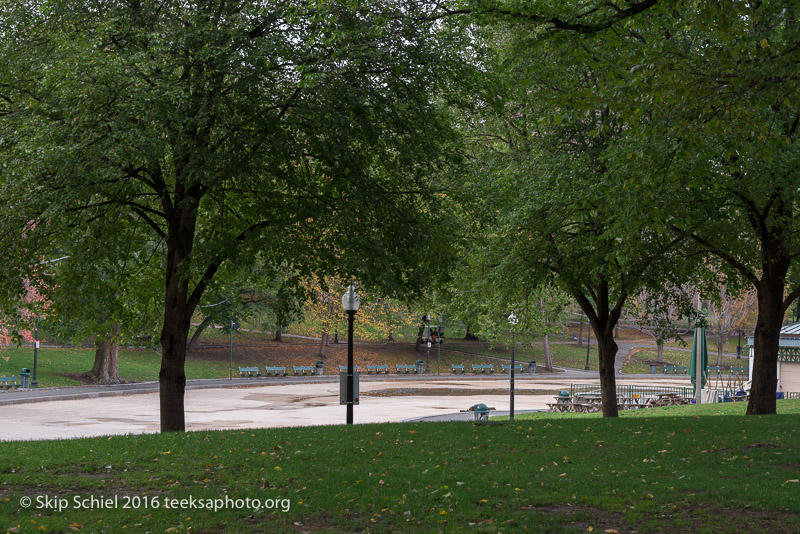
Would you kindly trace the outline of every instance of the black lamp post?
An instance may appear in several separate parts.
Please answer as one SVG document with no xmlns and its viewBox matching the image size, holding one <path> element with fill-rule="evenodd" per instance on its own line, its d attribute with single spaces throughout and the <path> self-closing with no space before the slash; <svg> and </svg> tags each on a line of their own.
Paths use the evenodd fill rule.
<svg viewBox="0 0 800 534">
<path fill-rule="evenodd" d="M 348 354 L 346 384 L 346 424 L 353 424 L 354 388 L 354 372 L 353 349 L 353 329 L 354 317 L 360 306 L 360 298 L 351 284 L 342 298 L 342 304 L 348 317 Z"/>
<path fill-rule="evenodd" d="M 588 371 L 590 370 L 589 360 L 590 356 L 590 352 L 591 330 L 591 325 L 590 323 L 590 327 L 587 332 L 587 353 L 586 357 L 585 370 Z"/>
<path fill-rule="evenodd" d="M 510 401 L 509 420 L 514 421 L 514 406 L 515 384 L 515 328 L 519 321 L 518 317 L 513 312 L 509 315 L 508 320 L 511 326 L 512 332 L 511 360 L 510 373 Z"/>
<path fill-rule="evenodd" d="M 38 360 L 38 350 L 39 346 L 38 331 L 38 313 L 35 317 L 34 345 L 34 355 L 31 385 L 32 388 L 38 388 L 37 372 Z"/>
<path fill-rule="evenodd" d="M 430 321 L 431 317 L 429 313 L 424 317 L 426 318 L 428 335 L 427 333 L 427 346 L 426 367 L 425 371 L 428 375 L 430 372 L 430 354 L 431 342 Z"/>
<path fill-rule="evenodd" d="M 737 359 L 741 359 L 742 352 L 741 341 L 741 337 L 744 333 L 743 329 L 738 329 L 737 332 L 738 336 L 737 353 Z"/>
</svg>

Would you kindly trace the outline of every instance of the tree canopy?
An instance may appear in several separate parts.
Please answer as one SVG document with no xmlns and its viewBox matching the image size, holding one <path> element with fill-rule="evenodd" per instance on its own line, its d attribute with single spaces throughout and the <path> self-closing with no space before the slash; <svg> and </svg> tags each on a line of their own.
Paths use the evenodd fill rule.
<svg viewBox="0 0 800 534">
<path fill-rule="evenodd" d="M 440 108 L 452 95 L 449 85 L 457 75 L 459 34 L 449 31 L 448 23 L 429 19 L 427 3 L 286 1 L 204 2 L 190 8 L 178 0 L 155 3 L 90 1 L 81 3 L 58 1 L 18 8 L 5 2 L 0 18 L 5 61 L 0 76 L 4 110 L 0 138 L 4 159 L 2 193 L 12 200 L 24 191 L 38 199 L 36 246 L 57 249 L 60 240 L 76 238 L 70 229 L 123 215 L 164 243 L 161 408 L 161 430 L 183 430 L 184 357 L 191 317 L 207 288 L 226 262 L 247 263 L 258 251 L 270 265 L 291 267 L 297 273 L 337 272 L 401 294 L 413 294 L 437 268 L 418 241 L 419 235 L 435 236 L 448 228 L 436 192 L 442 189 L 442 165 L 454 162 L 453 135 Z"/>
</svg>

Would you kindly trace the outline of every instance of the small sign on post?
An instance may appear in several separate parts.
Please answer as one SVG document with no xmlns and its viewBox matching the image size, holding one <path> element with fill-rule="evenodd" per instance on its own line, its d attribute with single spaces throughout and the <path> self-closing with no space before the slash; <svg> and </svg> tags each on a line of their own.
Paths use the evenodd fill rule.
<svg viewBox="0 0 800 534">
<path fill-rule="evenodd" d="M 340 405 L 347 405 L 347 372 L 340 372 Z M 359 372 L 354 370 L 353 375 L 353 405 L 359 405 Z"/>
</svg>

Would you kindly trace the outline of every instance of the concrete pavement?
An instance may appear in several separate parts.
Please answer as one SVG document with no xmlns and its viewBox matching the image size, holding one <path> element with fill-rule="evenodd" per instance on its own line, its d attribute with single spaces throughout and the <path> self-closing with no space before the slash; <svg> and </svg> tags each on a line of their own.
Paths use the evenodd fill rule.
<svg viewBox="0 0 800 534">
<path fill-rule="evenodd" d="M 19 391 L 0 393 L 0 440 L 59 439 L 122 434 L 159 432 L 158 383 L 144 383 L 105 387 L 97 386 Z M 339 404 L 338 377 L 293 377 L 286 379 L 247 379 L 190 381 L 187 385 L 185 404 L 187 430 L 206 430 L 306 426 L 344 423 L 345 407 Z M 472 414 L 455 415 L 477 403 L 483 403 L 500 411 L 508 409 L 508 377 L 503 375 L 478 377 L 463 376 L 361 376 L 361 401 L 354 411 L 356 423 L 396 422 L 416 419 L 441 418 L 472 419 Z M 552 391 L 569 388 L 570 383 L 597 383 L 596 373 L 572 372 L 556 375 L 517 375 L 516 391 L 535 390 L 542 394 L 518 394 L 515 398 L 515 411 L 544 410 L 552 399 Z M 688 386 L 688 378 L 643 375 L 618 376 L 618 384 Z"/>
</svg>

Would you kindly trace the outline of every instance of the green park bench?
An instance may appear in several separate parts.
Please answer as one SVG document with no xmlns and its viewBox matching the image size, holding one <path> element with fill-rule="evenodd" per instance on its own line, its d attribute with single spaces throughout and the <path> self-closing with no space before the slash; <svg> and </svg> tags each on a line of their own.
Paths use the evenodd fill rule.
<svg viewBox="0 0 800 534">
<path fill-rule="evenodd" d="M 665 366 L 664 369 L 664 373 L 667 374 L 687 374 L 687 367 L 685 366 Z"/>
<path fill-rule="evenodd" d="M 415 365 L 409 365 L 397 364 L 395 365 L 396 369 L 397 374 L 398 373 L 403 372 L 407 374 L 408 373 L 416 373 L 417 371 L 417 366 Z"/>
<path fill-rule="evenodd" d="M 241 377 L 254 377 L 260 376 L 260 371 L 258 367 L 237 367 Z"/>
<path fill-rule="evenodd" d="M 451 371 L 455 374 L 459 373 L 459 372 L 463 374 L 465 372 L 465 368 L 463 364 L 451 364 Z"/>
<path fill-rule="evenodd" d="M 503 371 L 510 372 L 511 366 L 510 364 L 502 364 L 501 366 L 501 370 Z M 523 372 L 523 366 L 518 364 L 515 364 L 515 371 L 521 373 Z"/>
<path fill-rule="evenodd" d="M 304 375 L 308 374 L 309 375 L 313 375 L 316 369 L 312 366 L 293 366 L 293 371 L 295 375 Z"/>
<path fill-rule="evenodd" d="M 471 364 L 472 372 L 475 373 L 481 372 L 482 374 L 487 372 L 492 373 L 494 372 L 494 366 L 487 364 Z"/>
<path fill-rule="evenodd" d="M 748 372 L 747 368 L 743 367 L 731 367 L 730 370 L 731 374 L 744 374 Z"/>
<path fill-rule="evenodd" d="M 368 374 L 373 372 L 376 374 L 383 373 L 387 374 L 389 373 L 389 369 L 388 365 L 367 365 L 367 370 Z"/>
<path fill-rule="evenodd" d="M 263 368 L 266 376 L 285 376 L 288 374 L 284 366 L 277 366 L 273 367 L 267 366 Z"/>
<path fill-rule="evenodd" d="M 17 381 L 17 376 L 5 376 L 0 378 L 0 388 L 6 389 L 10 389 L 17 388 L 20 386 Z"/>
<path fill-rule="evenodd" d="M 347 366 L 345 365 L 340 365 L 338 367 L 340 373 L 345 372 L 346 374 L 347 370 Z M 359 366 L 354 366 L 353 369 L 356 372 L 360 371 L 359 370 Z"/>
</svg>

